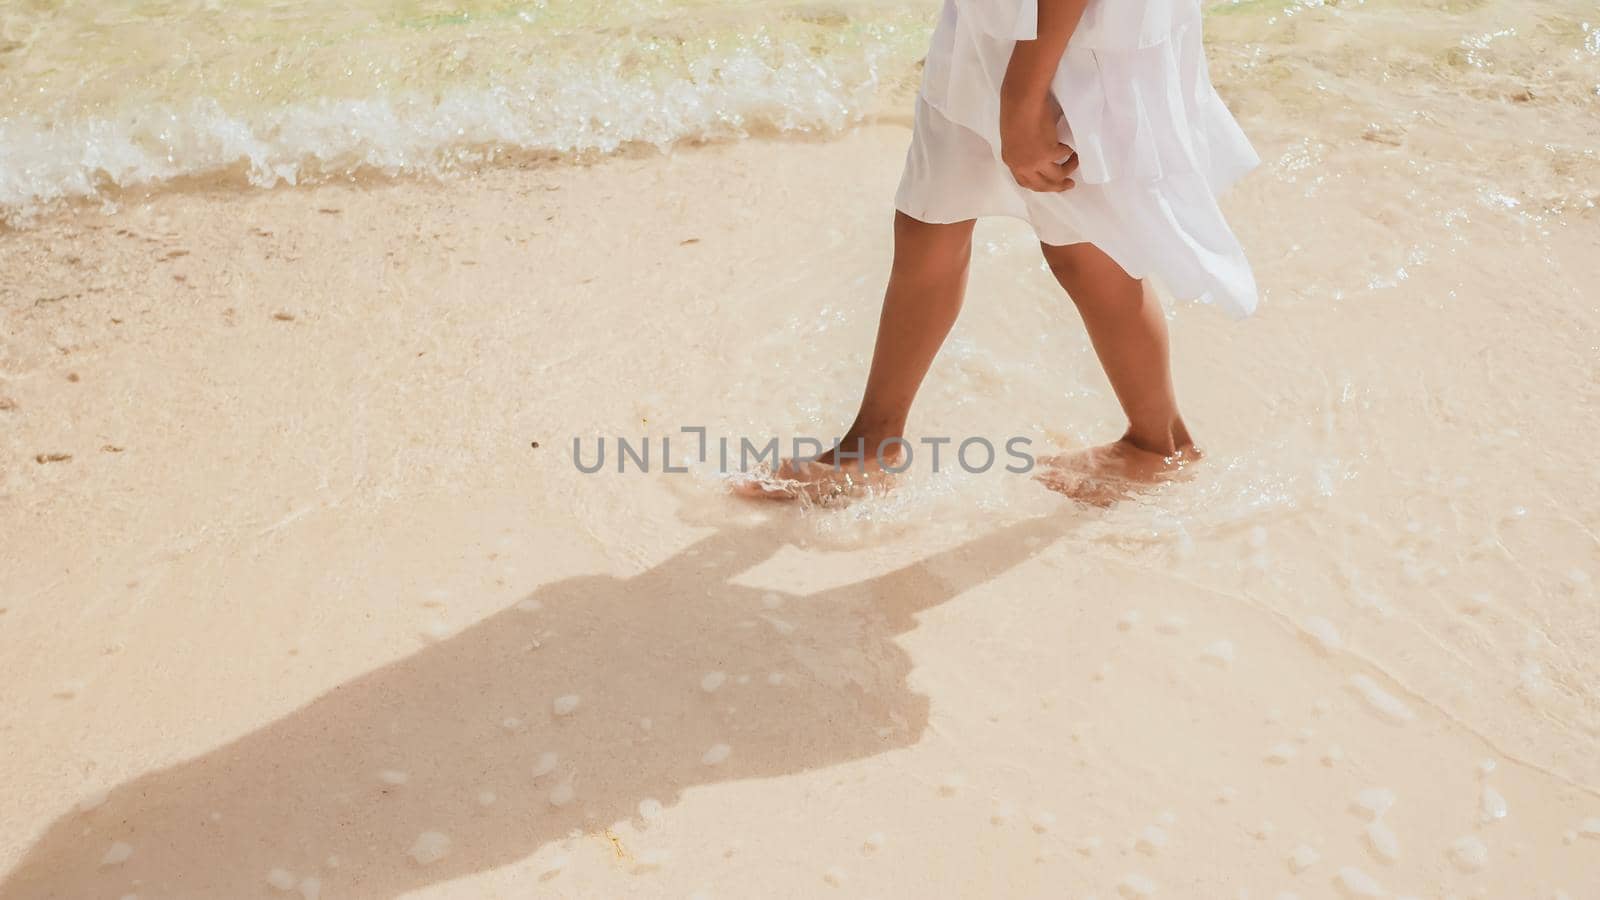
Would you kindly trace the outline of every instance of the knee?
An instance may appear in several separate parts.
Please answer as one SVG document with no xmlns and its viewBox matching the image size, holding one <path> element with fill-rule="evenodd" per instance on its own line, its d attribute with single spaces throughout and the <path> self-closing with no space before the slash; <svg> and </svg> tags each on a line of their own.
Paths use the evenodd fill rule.
<svg viewBox="0 0 1600 900">
<path fill-rule="evenodd" d="M 895 272 L 903 277 L 941 279 L 962 275 L 969 264 L 972 250 L 971 229 L 960 225 L 932 225 L 909 221 L 897 229 L 893 266 Z"/>
<path fill-rule="evenodd" d="M 1074 303 L 1081 308 L 1104 305 L 1104 291 L 1095 290 L 1096 277 L 1092 267 L 1082 254 L 1073 252 L 1073 248 L 1048 248 L 1045 254 L 1045 261 L 1052 275 Z"/>
<path fill-rule="evenodd" d="M 1067 247 L 1045 247 L 1044 257 L 1049 270 L 1074 303 L 1080 310 L 1137 309 L 1141 302 L 1144 287 L 1140 281 L 1129 276 L 1108 257 L 1086 244 Z"/>
<path fill-rule="evenodd" d="M 1085 279 L 1085 266 L 1075 253 L 1058 252 L 1046 252 L 1044 256 L 1047 266 L 1054 278 L 1075 297 L 1074 286 L 1082 284 Z"/>
</svg>

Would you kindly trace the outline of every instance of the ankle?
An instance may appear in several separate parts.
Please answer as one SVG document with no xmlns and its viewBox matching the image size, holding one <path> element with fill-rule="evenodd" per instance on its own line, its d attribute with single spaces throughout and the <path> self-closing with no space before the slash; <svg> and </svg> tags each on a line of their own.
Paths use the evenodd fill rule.
<svg viewBox="0 0 1600 900">
<path fill-rule="evenodd" d="M 1164 427 L 1142 429 L 1131 426 L 1123 436 L 1122 440 L 1142 451 L 1167 457 L 1192 449 L 1194 445 L 1185 425 L 1179 417 L 1175 417 Z"/>
<path fill-rule="evenodd" d="M 863 443 L 869 453 L 874 452 L 885 442 L 891 442 L 886 451 L 893 447 L 896 440 L 903 437 L 905 422 L 903 418 L 865 418 L 858 417 L 839 440 L 841 445 L 854 450 L 858 443 Z"/>
<path fill-rule="evenodd" d="M 858 466 L 863 469 L 876 469 L 898 465 L 906 453 L 901 443 L 901 428 L 884 425 L 869 428 L 863 427 L 858 419 L 835 444 L 823 453 L 819 461 L 839 466 Z"/>
<path fill-rule="evenodd" d="M 859 461 L 879 461 L 887 463 L 897 462 L 905 453 L 902 443 L 902 435 L 897 431 L 857 431 L 853 429 L 839 439 L 837 445 L 837 453 Z"/>
</svg>

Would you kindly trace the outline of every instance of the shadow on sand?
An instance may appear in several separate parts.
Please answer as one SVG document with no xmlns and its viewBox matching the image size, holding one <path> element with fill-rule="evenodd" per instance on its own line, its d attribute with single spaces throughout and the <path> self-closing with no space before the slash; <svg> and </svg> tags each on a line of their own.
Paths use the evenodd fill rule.
<svg viewBox="0 0 1600 900">
<path fill-rule="evenodd" d="M 345 683 L 291 714 L 195 759 L 122 783 L 97 808 L 60 817 L 0 885 L 5 900 L 115 898 L 132 891 L 145 898 L 241 898 L 276 894 L 266 880 L 275 867 L 318 880 L 329 897 L 385 898 L 526 858 L 548 842 L 634 817 L 647 797 L 670 807 L 688 786 L 789 774 L 855 760 L 917 743 L 928 721 L 929 700 L 908 688 L 911 660 L 896 641 L 919 611 L 943 602 L 1022 562 L 1066 531 L 1064 517 L 1026 520 L 872 579 L 808 595 L 778 595 L 731 582 L 787 544 L 781 524 L 724 528 L 634 578 L 579 577 L 543 586 L 523 601 L 417 653 Z M 408 854 L 424 830 L 449 836 L 450 853 L 426 866 Z M 120 864 L 101 864 L 113 841 L 127 842 L 135 852 Z M 570 693 L 582 699 L 571 715 L 555 715 L 552 701 Z M 728 672 L 728 683 L 712 694 L 700 685 L 707 672 Z M 718 743 L 732 748 L 721 764 L 706 764 L 707 750 Z M 385 771 L 406 773 L 403 785 L 383 780 Z"/>
</svg>

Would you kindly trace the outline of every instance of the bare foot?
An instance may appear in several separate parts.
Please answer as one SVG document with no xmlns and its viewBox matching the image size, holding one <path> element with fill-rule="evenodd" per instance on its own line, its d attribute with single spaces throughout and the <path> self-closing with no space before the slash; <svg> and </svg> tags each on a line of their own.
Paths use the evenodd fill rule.
<svg viewBox="0 0 1600 900">
<path fill-rule="evenodd" d="M 747 498 L 789 501 L 806 501 L 822 505 L 840 504 L 892 486 L 895 474 L 883 466 L 897 467 L 902 455 L 891 448 L 885 450 L 882 460 L 870 457 L 864 462 L 852 459 L 836 462 L 832 450 L 815 459 L 783 459 L 777 469 L 757 472 L 734 484 L 733 489 L 736 494 Z"/>
<path fill-rule="evenodd" d="M 1113 443 L 1043 458 L 1038 461 L 1042 470 L 1034 477 L 1048 488 L 1078 501 L 1104 507 L 1130 497 L 1142 489 L 1170 482 L 1184 475 L 1203 455 L 1191 444 L 1179 447 L 1170 453 L 1153 452 L 1142 448 L 1130 439 L 1125 437 Z"/>
</svg>

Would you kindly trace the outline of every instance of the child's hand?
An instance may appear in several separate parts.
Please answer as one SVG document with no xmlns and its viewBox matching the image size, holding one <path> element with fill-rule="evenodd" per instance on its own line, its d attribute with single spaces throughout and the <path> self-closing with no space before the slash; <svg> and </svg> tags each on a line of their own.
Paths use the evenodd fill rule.
<svg viewBox="0 0 1600 900">
<path fill-rule="evenodd" d="M 1060 114 L 1055 99 L 1047 94 L 1043 100 L 1013 100 L 1002 95 L 1000 118 L 1001 158 L 1019 185 L 1037 192 L 1062 192 L 1072 188 L 1076 182 L 1069 176 L 1079 165 L 1074 149 L 1058 140 L 1056 124 Z"/>
</svg>

